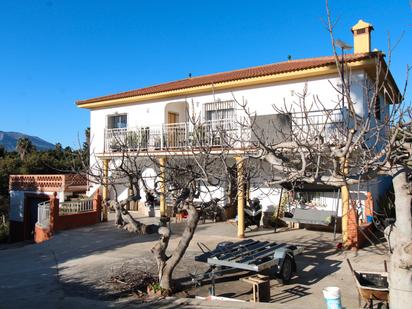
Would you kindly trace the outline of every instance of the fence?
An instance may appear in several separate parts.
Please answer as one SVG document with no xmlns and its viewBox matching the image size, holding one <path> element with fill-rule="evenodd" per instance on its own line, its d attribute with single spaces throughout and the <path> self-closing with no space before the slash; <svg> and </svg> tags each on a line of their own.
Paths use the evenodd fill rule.
<svg viewBox="0 0 412 309">
<path fill-rule="evenodd" d="M 93 199 L 88 199 L 84 200 L 70 201 L 60 203 L 59 208 L 59 215 L 63 216 L 66 215 L 75 214 L 93 211 Z"/>
<path fill-rule="evenodd" d="M 98 190 L 94 198 L 94 199 L 81 200 L 59 203 L 56 191 L 49 201 L 38 204 L 38 220 L 35 227 L 35 242 L 38 243 L 42 242 L 51 238 L 54 232 L 61 230 L 71 229 L 95 224 L 102 221 L 101 215 L 102 205 L 102 200 Z"/>
</svg>

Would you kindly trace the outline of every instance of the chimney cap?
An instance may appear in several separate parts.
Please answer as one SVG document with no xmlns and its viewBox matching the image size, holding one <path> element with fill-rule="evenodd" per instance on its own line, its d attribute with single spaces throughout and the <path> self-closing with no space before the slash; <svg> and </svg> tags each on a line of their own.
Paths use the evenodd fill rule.
<svg viewBox="0 0 412 309">
<path fill-rule="evenodd" d="M 354 25 L 351 29 L 352 33 L 353 32 L 357 30 L 369 28 L 372 30 L 374 30 L 373 25 L 364 21 L 361 19 L 360 19 L 357 24 Z"/>
</svg>

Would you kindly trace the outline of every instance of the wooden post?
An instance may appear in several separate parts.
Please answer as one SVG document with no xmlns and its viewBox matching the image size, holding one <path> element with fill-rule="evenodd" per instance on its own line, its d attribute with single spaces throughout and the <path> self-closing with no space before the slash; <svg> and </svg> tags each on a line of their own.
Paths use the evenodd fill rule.
<svg viewBox="0 0 412 309">
<path fill-rule="evenodd" d="M 109 197 L 109 182 L 108 178 L 109 166 L 109 159 L 103 159 L 103 190 L 102 194 L 103 206 L 103 220 L 104 222 L 108 221 L 108 216 L 107 201 Z"/>
<path fill-rule="evenodd" d="M 245 196 L 244 175 L 244 158 L 240 157 L 235 157 L 236 162 L 237 166 L 237 185 L 238 189 L 237 196 L 237 205 L 238 229 L 237 234 L 238 238 L 244 238 L 244 232 L 245 228 L 244 217 Z"/>
<path fill-rule="evenodd" d="M 93 211 L 96 211 L 97 215 L 98 222 L 101 222 L 102 220 L 101 216 L 102 208 L 102 197 L 99 190 L 98 189 L 93 200 Z"/>
<path fill-rule="evenodd" d="M 347 242 L 345 248 L 350 249 L 358 249 L 359 247 L 359 239 L 358 220 L 358 216 L 356 208 L 356 204 L 353 200 L 351 206 L 348 210 L 348 214 L 347 216 L 348 220 L 347 233 Z"/>
<path fill-rule="evenodd" d="M 160 171 L 160 215 L 161 217 L 165 216 L 166 212 L 166 196 L 165 198 L 166 191 L 166 187 L 165 183 L 166 179 L 165 171 L 166 159 L 165 157 L 161 157 L 160 159 L 159 157 Z"/>
<path fill-rule="evenodd" d="M 349 189 L 347 185 L 341 187 L 342 210 L 342 243 L 344 248 L 346 248 L 350 246 L 350 244 L 348 234 L 348 227 L 349 219 L 348 221 L 349 209 L 349 202 L 350 198 Z M 348 173 L 348 162 L 346 158 L 344 158 L 342 162 L 343 172 L 344 176 Z"/>
<path fill-rule="evenodd" d="M 253 293 L 251 301 L 254 302 L 269 302 L 271 293 L 270 292 L 270 281 L 268 276 L 258 274 L 246 278 L 242 278 L 241 280 L 247 283 L 252 284 L 252 289 Z"/>
</svg>

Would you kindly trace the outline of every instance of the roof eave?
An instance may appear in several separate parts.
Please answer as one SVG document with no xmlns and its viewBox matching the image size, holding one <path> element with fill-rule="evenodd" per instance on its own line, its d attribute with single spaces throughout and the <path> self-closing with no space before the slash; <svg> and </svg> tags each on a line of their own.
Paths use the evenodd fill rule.
<svg viewBox="0 0 412 309">
<path fill-rule="evenodd" d="M 91 102 L 83 101 L 76 101 L 77 107 L 91 109 L 100 108 L 144 102 L 170 97 L 174 97 L 201 93 L 232 88 L 239 88 L 262 84 L 291 80 L 305 79 L 305 78 L 328 75 L 337 73 L 337 69 L 335 64 L 328 64 L 328 65 L 307 69 L 255 77 L 241 79 L 222 82 L 178 89 L 160 92 L 114 99 L 103 100 Z M 369 66 L 374 62 L 374 58 L 369 58 L 347 63 L 353 69 L 360 69 L 364 67 Z"/>
</svg>

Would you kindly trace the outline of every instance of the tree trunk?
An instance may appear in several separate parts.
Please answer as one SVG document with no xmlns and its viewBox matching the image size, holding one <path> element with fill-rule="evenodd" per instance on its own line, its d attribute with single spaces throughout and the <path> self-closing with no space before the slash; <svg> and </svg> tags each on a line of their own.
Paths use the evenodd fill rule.
<svg viewBox="0 0 412 309">
<path fill-rule="evenodd" d="M 113 206 L 115 210 L 115 225 L 126 230 L 130 232 L 141 234 L 151 233 L 154 232 L 154 228 L 151 226 L 146 226 L 145 224 L 141 223 L 133 218 L 125 207 L 129 202 L 135 200 L 135 196 L 130 196 L 127 199 L 120 202 L 115 201 Z"/>
<path fill-rule="evenodd" d="M 191 203 L 187 203 L 186 209 L 188 212 L 188 218 L 186 226 L 178 245 L 169 258 L 166 254 L 166 252 L 170 237 L 170 230 L 166 227 L 159 228 L 159 233 L 162 236 L 158 243 L 151 249 L 156 259 L 158 265 L 159 277 L 159 283 L 162 289 L 170 293 L 173 289 L 172 280 L 172 275 L 175 268 L 183 256 L 195 232 L 199 219 L 198 213 L 195 207 Z"/>
<path fill-rule="evenodd" d="M 393 177 L 393 183 L 395 194 L 396 222 L 391 234 L 390 240 L 393 247 L 393 252 L 390 258 L 389 269 L 390 307 L 394 309 L 406 308 L 408 303 L 412 305 L 412 221 L 411 206 L 412 196 L 409 194 L 406 171 L 400 168 Z"/>
</svg>

